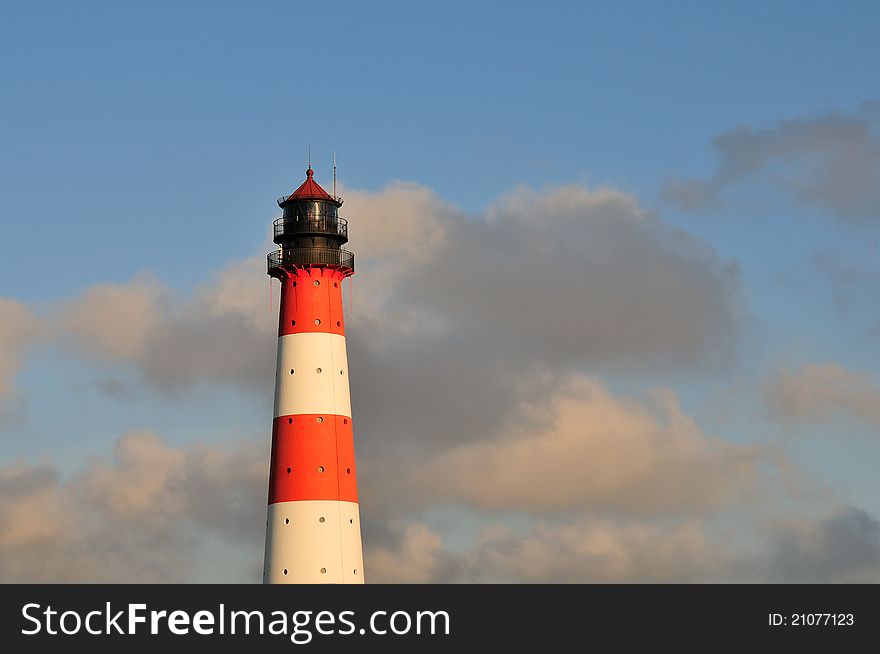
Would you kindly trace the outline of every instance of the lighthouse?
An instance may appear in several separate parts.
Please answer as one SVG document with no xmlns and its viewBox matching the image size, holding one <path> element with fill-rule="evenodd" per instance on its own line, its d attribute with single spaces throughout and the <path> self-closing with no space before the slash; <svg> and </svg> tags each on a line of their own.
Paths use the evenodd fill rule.
<svg viewBox="0 0 880 654">
<path fill-rule="evenodd" d="M 268 274 L 281 282 L 279 329 L 263 581 L 267 583 L 364 583 L 364 578 L 343 306 L 342 282 L 354 272 L 354 255 L 342 247 L 348 240 L 348 222 L 338 214 L 343 200 L 328 193 L 315 181 L 310 165 L 304 182 L 295 192 L 277 201 L 284 214 L 274 222 L 274 241 L 280 248 L 268 254 Z"/>
</svg>

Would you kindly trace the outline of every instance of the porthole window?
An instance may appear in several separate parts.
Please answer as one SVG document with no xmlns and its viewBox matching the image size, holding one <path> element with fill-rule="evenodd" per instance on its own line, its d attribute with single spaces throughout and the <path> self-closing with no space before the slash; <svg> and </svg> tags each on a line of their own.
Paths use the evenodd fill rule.
<svg viewBox="0 0 880 654">
<path fill-rule="evenodd" d="M 322 466 L 318 466 L 317 470 L 320 474 L 321 473 L 325 472 L 325 468 Z"/>
<path fill-rule="evenodd" d="M 336 321 L 337 328 L 338 327 L 342 326 L 341 325 L 341 321 Z"/>
<path fill-rule="evenodd" d="M 295 326 L 296 325 L 296 321 L 295 320 L 291 320 L 291 326 Z"/>
<path fill-rule="evenodd" d="M 288 569 L 284 568 L 286 569 L 283 569 L 283 573 L 285 576 L 288 575 Z"/>
<path fill-rule="evenodd" d="M 351 474 L 351 468 L 347 468 L 347 471 L 346 469 L 347 474 Z"/>
<path fill-rule="evenodd" d="M 291 424 L 293 423 L 293 418 L 288 418 L 288 423 Z"/>
<path fill-rule="evenodd" d="M 322 367 L 321 369 L 320 367 L 316 369 L 316 373 L 319 374 L 323 373 L 322 372 Z"/>
<path fill-rule="evenodd" d="M 290 369 L 289 372 L 290 375 L 293 375 L 295 371 L 294 369 Z"/>
<path fill-rule="evenodd" d="M 316 286 L 316 287 L 320 285 L 320 281 L 319 280 L 315 280 L 314 282 L 314 286 Z"/>
<path fill-rule="evenodd" d="M 321 324 L 321 320 L 319 319 L 315 319 L 314 322 L 316 326 L 319 326 Z"/>
<path fill-rule="evenodd" d="M 338 283 L 336 282 L 334 282 L 334 288 L 338 287 Z"/>
<path fill-rule="evenodd" d="M 289 466 L 287 469 L 287 473 L 289 474 L 293 471 L 292 470 Z"/>
<path fill-rule="evenodd" d="M 357 575 L 357 569 L 354 569 L 353 572 L 354 575 Z"/>
<path fill-rule="evenodd" d="M 327 571 L 326 568 L 321 568 L 320 571 L 322 574 L 326 574 Z"/>
<path fill-rule="evenodd" d="M 350 518 L 350 523 L 353 524 L 353 519 Z"/>
<path fill-rule="evenodd" d="M 341 371 L 340 369 L 339 374 L 342 375 L 344 374 L 342 369 Z"/>
<path fill-rule="evenodd" d="M 348 424 L 348 419 L 344 419 L 344 424 L 348 425 L 346 424 Z"/>
<path fill-rule="evenodd" d="M 297 283 L 296 281 L 292 281 L 291 285 L 294 287 L 298 284 Z"/>
<path fill-rule="evenodd" d="M 323 423 L 324 420 L 323 417 L 320 416 L 316 418 L 316 422 L 321 423 Z"/>
<path fill-rule="evenodd" d="M 319 522 L 322 523 L 326 522 L 325 521 L 325 516 L 324 518 L 323 516 L 319 518 Z"/>
<path fill-rule="evenodd" d="M 289 518 L 285 518 L 285 524 L 289 524 L 290 523 L 290 519 Z"/>
</svg>

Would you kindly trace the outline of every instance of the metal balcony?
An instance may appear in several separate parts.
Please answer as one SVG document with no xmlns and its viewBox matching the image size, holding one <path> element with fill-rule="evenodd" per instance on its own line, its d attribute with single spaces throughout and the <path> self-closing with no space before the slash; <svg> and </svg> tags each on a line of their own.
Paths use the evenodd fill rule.
<svg viewBox="0 0 880 654">
<path fill-rule="evenodd" d="M 341 269 L 347 276 L 354 273 L 354 253 L 343 249 L 329 248 L 292 248 L 277 250 L 268 254 L 267 259 L 268 271 L 271 275 L 272 270 L 278 268 L 293 268 L 313 266 L 323 266 Z"/>
<path fill-rule="evenodd" d="M 335 216 L 328 216 L 320 214 L 305 214 L 294 216 L 282 217 L 275 220 L 273 224 L 274 230 L 274 242 L 278 243 L 286 237 L 304 234 L 317 234 L 343 237 L 343 242 L 348 240 L 348 224 L 346 219 Z"/>
</svg>

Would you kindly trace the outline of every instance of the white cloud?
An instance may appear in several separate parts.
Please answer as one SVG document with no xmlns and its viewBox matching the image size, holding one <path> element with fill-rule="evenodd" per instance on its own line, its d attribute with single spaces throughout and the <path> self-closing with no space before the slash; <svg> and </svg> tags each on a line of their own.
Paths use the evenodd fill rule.
<svg viewBox="0 0 880 654">
<path fill-rule="evenodd" d="M 430 502 L 461 502 L 485 510 L 515 510 L 537 512 L 592 509 L 638 513 L 685 513 L 710 511 L 759 494 L 766 481 L 759 476 L 759 465 L 771 461 L 770 454 L 758 446 L 741 446 L 707 436 L 679 407 L 674 392 L 658 388 L 646 402 L 613 395 L 596 379 L 578 377 L 526 420 L 509 425 L 501 437 L 486 439 L 477 438 L 439 454 L 423 465 L 399 465 L 412 498 Z M 397 474 L 390 483 L 401 483 Z"/>
</svg>

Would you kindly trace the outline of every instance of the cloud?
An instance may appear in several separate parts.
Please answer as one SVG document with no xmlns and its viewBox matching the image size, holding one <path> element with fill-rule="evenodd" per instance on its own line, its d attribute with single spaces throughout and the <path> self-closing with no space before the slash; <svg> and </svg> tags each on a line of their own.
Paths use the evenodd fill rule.
<svg viewBox="0 0 880 654">
<path fill-rule="evenodd" d="M 22 364 L 26 348 L 32 344 L 40 336 L 40 329 L 39 322 L 30 309 L 23 303 L 10 299 L 0 298 L 0 421 L 5 417 L 6 402 L 12 390 L 12 382 Z"/>
<path fill-rule="evenodd" d="M 763 480 L 759 474 L 760 464 L 771 462 L 771 454 L 761 447 L 738 445 L 706 436 L 678 405 L 674 392 L 659 388 L 645 401 L 612 395 L 598 380 L 576 376 L 544 407 L 535 410 L 528 420 L 509 425 L 501 438 L 474 439 L 431 458 L 427 463 L 395 467 L 406 470 L 409 474 L 378 477 L 408 486 L 408 498 L 428 502 L 461 502 L 478 509 L 539 512 L 592 509 L 642 514 L 707 512 L 759 494 Z"/>
<path fill-rule="evenodd" d="M 812 257 L 812 262 L 816 269 L 826 277 L 830 283 L 834 302 L 844 314 L 854 302 L 857 296 L 860 302 L 870 296 L 880 280 L 880 274 L 873 270 L 873 262 L 877 259 L 878 242 L 868 243 L 863 253 L 856 256 L 851 250 L 847 253 L 830 251 L 815 252 Z"/>
<path fill-rule="evenodd" d="M 619 521 L 582 515 L 561 523 L 538 521 L 519 531 L 495 525 L 487 527 L 462 549 L 453 550 L 444 546 L 439 535 L 420 523 L 399 525 L 388 542 L 367 551 L 365 567 L 371 583 L 475 582 L 484 583 L 841 583 L 871 583 L 880 580 L 880 522 L 863 510 L 845 506 L 818 517 L 794 519 L 778 516 L 744 542 L 740 533 L 721 530 L 691 519 L 673 523 L 638 520 Z M 424 546 L 416 556 L 413 551 L 420 545 Z"/>
<path fill-rule="evenodd" d="M 741 556 L 729 544 L 711 536 L 700 524 L 688 521 L 666 526 L 659 526 L 639 521 L 623 523 L 580 515 L 567 522 L 556 524 L 538 521 L 519 532 L 496 524 L 485 528 L 463 550 L 450 550 L 443 545 L 440 536 L 421 523 L 397 524 L 387 543 L 369 548 L 365 553 L 365 567 L 370 583 L 632 583 L 727 581 L 747 567 L 740 563 Z"/>
<path fill-rule="evenodd" d="M 112 378 L 104 378 L 81 384 L 79 388 L 93 389 L 107 396 L 120 401 L 130 401 L 136 399 L 136 394 L 132 386 L 120 380 Z"/>
<path fill-rule="evenodd" d="M 578 186 L 556 187 L 539 192 L 525 187 L 503 197 L 482 214 L 470 217 L 437 201 L 427 202 L 425 188 L 393 186 L 377 194 L 352 193 L 347 206 L 353 218 L 352 235 L 372 234 L 361 251 L 367 296 L 382 308 L 383 329 L 397 331 L 388 318 L 404 317 L 403 326 L 418 326 L 423 338 L 436 334 L 452 339 L 466 338 L 483 349 L 483 358 L 502 348 L 504 357 L 516 357 L 516 363 L 537 361 L 553 365 L 568 363 L 593 365 L 654 362 L 682 366 L 703 361 L 735 335 L 740 307 L 739 269 L 734 262 L 722 260 L 708 244 L 668 225 L 639 207 L 633 198 L 613 189 L 589 190 Z M 387 219 L 413 210 L 426 217 L 419 226 L 428 233 L 416 250 L 405 244 L 406 266 L 402 270 L 383 246 L 375 255 L 368 246 L 377 233 L 395 239 L 399 223 L 412 221 Z M 372 291 L 374 273 L 383 286 Z M 390 264 L 393 278 L 386 274 Z"/>
<path fill-rule="evenodd" d="M 11 463 L 0 467 L 0 580 L 4 582 L 251 582 L 258 581 L 265 521 L 266 455 L 246 441 L 230 445 L 189 445 L 173 447 L 149 431 L 132 431 L 119 438 L 109 458 L 97 458 L 68 479 L 62 478 L 52 463 Z M 487 514 L 484 527 L 472 541 L 455 550 L 445 544 L 440 534 L 418 520 L 380 523 L 373 514 L 365 532 L 366 573 L 370 583 L 481 582 L 577 582 L 876 581 L 880 570 L 880 522 L 862 510 L 845 507 L 817 517 L 775 517 L 749 536 L 754 543 L 744 546 L 741 527 L 734 533 L 714 528 L 701 517 L 659 521 L 646 518 L 611 519 L 580 512 L 560 521 L 532 520 L 513 531 Z"/>
<path fill-rule="evenodd" d="M 625 194 L 609 189 L 590 190 L 575 186 L 539 190 L 521 189 L 502 198 L 480 215 L 467 215 L 440 201 L 427 189 L 411 184 L 395 184 L 377 193 L 348 192 L 346 206 L 361 272 L 354 278 L 355 298 L 348 333 L 354 409 L 369 452 L 380 439 L 399 448 L 427 451 L 498 434 L 505 424 L 521 416 L 523 404 L 544 402 L 573 371 L 703 370 L 733 355 L 743 309 L 737 264 L 721 259 L 708 244 L 666 225 Z"/>
<path fill-rule="evenodd" d="M 431 189 L 417 183 L 400 181 L 388 185 L 379 192 L 371 192 L 347 188 L 344 214 L 352 217 L 351 228 L 358 252 L 385 265 L 394 264 L 417 265 L 423 257 L 436 251 L 445 243 L 450 225 L 450 217 L 462 215 L 460 211 L 450 204 L 442 201 Z"/>
<path fill-rule="evenodd" d="M 702 211 L 722 202 L 726 188 L 751 180 L 763 179 L 792 197 L 796 202 L 818 208 L 844 220 L 853 222 L 880 219 L 880 102 L 864 103 L 857 111 L 849 114 L 835 112 L 817 118 L 784 120 L 769 128 L 740 127 L 717 136 L 712 142 L 712 148 L 720 161 L 714 172 L 708 178 L 675 180 L 668 183 L 662 196 L 685 210 Z"/>
<path fill-rule="evenodd" d="M 854 507 L 848 507 L 818 521 L 789 521 L 776 539 L 769 580 L 778 583 L 880 583 L 880 522 L 865 511 Z"/>
<path fill-rule="evenodd" d="M 90 355 L 101 360 L 135 360 L 143 356 L 147 339 L 161 322 L 161 303 L 163 290 L 151 275 L 144 273 L 136 277 L 126 284 L 101 284 L 88 288 L 78 297 L 62 304 L 58 309 L 57 318 L 51 321 L 58 331 L 69 336 Z"/>
<path fill-rule="evenodd" d="M 445 550 L 440 536 L 421 523 L 391 524 L 390 529 L 393 535 L 393 544 L 367 544 L 364 554 L 369 583 L 430 583 L 434 582 L 447 583 L 453 580 L 457 563 L 452 555 Z"/>
<path fill-rule="evenodd" d="M 849 370 L 833 363 L 807 365 L 795 372 L 781 372 L 766 381 L 763 388 L 766 403 L 772 416 L 778 419 L 798 423 L 823 422 L 838 417 L 856 418 L 874 426 L 880 425 L 880 387 L 869 374 Z"/>
<path fill-rule="evenodd" d="M 256 553 L 261 551 L 267 479 L 267 457 L 247 445 L 170 447 L 150 431 L 125 433 L 116 443 L 111 460 L 97 459 L 72 478 L 63 480 L 52 464 L 10 464 L 0 468 L 0 579 L 4 582 L 180 582 L 200 580 L 198 553 L 219 543 L 230 547 L 243 542 Z M 225 580 L 250 580 L 247 569 L 222 573 Z"/>
<path fill-rule="evenodd" d="M 230 265 L 188 297 L 173 293 L 148 274 L 141 274 L 124 284 L 105 284 L 89 288 L 80 296 L 56 308 L 55 335 L 65 347 L 71 347 L 100 362 L 134 365 L 150 386 L 171 393 L 201 383 L 272 390 L 277 311 L 273 318 L 266 303 L 267 287 L 264 262 L 261 258 L 253 257 Z"/>
<path fill-rule="evenodd" d="M 498 530 L 484 534 L 473 549 L 465 555 L 464 577 L 466 581 L 541 583 L 623 583 L 636 581 L 643 583 L 715 581 L 728 576 L 735 565 L 730 548 L 710 538 L 699 525 L 687 522 L 665 527 L 639 523 L 620 524 L 604 520 L 580 519 L 571 523 L 553 526 L 541 523 L 524 535 L 505 530 Z"/>
</svg>

